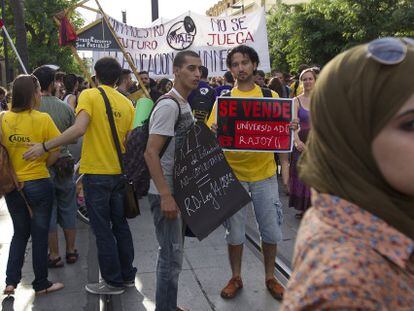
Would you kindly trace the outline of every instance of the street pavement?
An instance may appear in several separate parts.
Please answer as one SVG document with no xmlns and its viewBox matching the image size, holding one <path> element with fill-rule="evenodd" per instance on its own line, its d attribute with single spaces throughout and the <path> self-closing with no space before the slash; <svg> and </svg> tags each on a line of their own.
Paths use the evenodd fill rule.
<svg viewBox="0 0 414 311">
<path fill-rule="evenodd" d="M 278 310 L 279 304 L 267 291 L 264 284 L 264 272 L 260 254 L 251 247 L 245 247 L 242 268 L 244 287 L 240 294 L 234 300 L 223 300 L 218 293 L 231 276 L 227 258 L 227 249 L 224 239 L 224 230 L 221 226 L 207 238 L 200 242 L 194 238 L 186 238 L 183 270 L 180 276 L 178 305 L 197 311 L 221 310 L 226 311 L 268 311 Z M 62 291 L 35 298 L 31 285 L 33 278 L 30 241 L 28 245 L 22 280 L 17 289 L 14 299 L 3 297 L 2 310 L 74 311 L 81 310 L 94 311 L 102 310 L 102 302 L 99 296 L 89 294 L 84 291 L 85 283 L 98 281 L 99 275 L 94 236 L 86 223 L 78 222 L 77 248 L 80 254 L 79 261 L 73 265 L 67 265 L 63 268 L 49 269 L 49 280 L 62 282 L 66 285 Z M 135 251 L 135 265 L 138 269 L 135 288 L 130 288 L 122 296 L 114 296 L 110 301 L 111 308 L 116 311 L 143 310 L 154 310 L 157 247 L 152 220 L 147 200 L 143 199 L 141 203 L 142 215 L 129 221 L 133 236 Z M 12 224 L 4 199 L 0 199 L 0 225 L 2 234 L 0 238 L 0 283 L 5 284 L 5 272 L 10 242 L 13 231 Z M 298 224 L 294 216 L 295 211 L 284 207 L 285 219 L 283 227 L 284 239 L 278 246 L 278 256 L 289 268 L 293 250 L 293 246 Z M 252 210 L 249 214 L 249 224 L 254 234 L 258 238 Z M 64 257 L 64 238 L 60 231 L 61 256 Z M 282 194 L 281 199 L 286 207 L 287 197 Z M 5 289 L 3 284 L 0 289 Z"/>
</svg>

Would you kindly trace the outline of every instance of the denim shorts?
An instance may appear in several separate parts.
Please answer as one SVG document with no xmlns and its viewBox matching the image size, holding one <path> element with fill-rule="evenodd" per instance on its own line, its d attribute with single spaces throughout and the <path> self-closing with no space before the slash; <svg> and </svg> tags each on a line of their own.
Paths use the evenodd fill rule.
<svg viewBox="0 0 414 311">
<path fill-rule="evenodd" d="M 52 212 L 50 225 L 49 232 L 56 232 L 57 228 L 57 224 L 59 224 L 63 230 L 70 229 L 76 229 L 76 221 L 77 209 L 78 209 L 76 201 L 76 185 L 73 176 L 71 177 L 60 178 L 56 176 L 53 167 L 49 171 L 54 184 L 55 196 Z"/>
<path fill-rule="evenodd" d="M 271 177 L 257 182 L 241 182 L 246 191 L 250 192 L 257 223 L 262 242 L 269 244 L 276 244 L 282 240 L 282 233 L 281 226 L 283 222 L 283 218 L 282 205 L 279 199 L 278 186 L 276 175 Z M 226 240 L 229 245 L 242 245 L 245 241 L 245 229 L 248 205 L 247 205 L 223 223 L 226 229 Z"/>
</svg>

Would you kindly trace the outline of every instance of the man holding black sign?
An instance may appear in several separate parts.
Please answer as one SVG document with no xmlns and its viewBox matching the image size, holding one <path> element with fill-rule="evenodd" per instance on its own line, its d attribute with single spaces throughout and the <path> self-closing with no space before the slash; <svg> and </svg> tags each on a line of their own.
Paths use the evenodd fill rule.
<svg viewBox="0 0 414 311">
<path fill-rule="evenodd" d="M 173 196 L 173 174 L 175 149 L 180 147 L 184 140 L 187 132 L 194 123 L 194 119 L 187 99 L 192 90 L 198 87 L 201 74 L 201 60 L 198 54 L 189 50 L 178 52 L 174 59 L 173 64 L 175 78 L 172 90 L 168 93 L 166 98 L 161 99 L 156 105 L 150 117 L 149 130 L 149 137 L 145 154 L 145 159 L 152 178 L 150 184 L 148 198 L 154 218 L 154 223 L 156 230 L 156 235 L 159 245 L 159 251 L 157 267 L 156 310 L 170 311 L 181 310 L 177 305 L 178 279 L 182 267 L 183 249 L 182 219 L 176 202 Z"/>
<path fill-rule="evenodd" d="M 277 245 L 282 239 L 281 227 L 283 216 L 278 191 L 278 185 L 276 175 L 276 165 L 273 152 L 234 152 L 226 151 L 225 155 L 228 162 L 237 177 L 246 189 L 250 192 L 261 237 L 265 268 L 265 279 L 266 287 L 275 299 L 283 299 L 283 288 L 274 277 L 274 266 L 276 255 Z M 241 45 L 232 49 L 227 56 L 227 65 L 236 80 L 236 87 L 231 90 L 230 95 L 234 97 L 251 98 L 264 97 L 263 91 L 255 82 L 255 75 L 259 61 L 258 53 L 252 48 L 245 45 Z M 245 226 L 247 211 L 245 207 L 225 221 L 226 233 L 226 238 L 228 245 L 229 258 L 232 271 L 232 277 L 221 293 L 222 298 L 234 298 L 243 286 L 241 275 L 241 263 L 243 247 L 245 240 Z M 217 102 L 207 124 L 212 127 L 213 131 L 217 130 L 216 119 Z M 278 97 L 278 94 L 272 91 L 272 97 Z"/>
</svg>

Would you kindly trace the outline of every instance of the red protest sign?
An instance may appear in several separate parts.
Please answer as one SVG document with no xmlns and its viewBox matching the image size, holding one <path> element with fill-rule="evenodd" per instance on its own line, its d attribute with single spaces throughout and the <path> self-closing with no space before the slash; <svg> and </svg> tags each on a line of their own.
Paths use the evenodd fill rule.
<svg viewBox="0 0 414 311">
<path fill-rule="evenodd" d="M 293 101 L 290 99 L 268 98 L 245 98 L 219 97 L 217 105 L 217 126 L 218 124 L 217 136 L 221 147 L 226 150 L 262 151 L 285 152 L 291 152 L 293 143 L 293 133 L 289 127 L 293 117 Z"/>
</svg>

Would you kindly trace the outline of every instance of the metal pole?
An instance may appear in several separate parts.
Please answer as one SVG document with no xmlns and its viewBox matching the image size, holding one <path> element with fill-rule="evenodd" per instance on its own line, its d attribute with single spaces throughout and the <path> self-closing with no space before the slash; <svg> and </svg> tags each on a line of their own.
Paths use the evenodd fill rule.
<svg viewBox="0 0 414 311">
<path fill-rule="evenodd" d="M 152 14 L 152 21 L 154 21 L 158 19 L 159 15 L 159 13 L 158 0 L 151 0 Z"/>
<path fill-rule="evenodd" d="M 27 74 L 29 74 L 28 73 L 24 65 L 16 48 L 13 43 L 11 38 L 8 33 L 6 27 L 3 25 L 2 29 L 4 34 L 5 34 L 10 43 L 11 46 L 16 55 L 17 58 L 22 68 L 24 73 Z"/>
<path fill-rule="evenodd" d="M 5 65 L 6 79 L 6 83 L 7 85 L 10 81 L 9 63 L 8 54 L 8 48 L 7 39 L 5 33 L 3 33 L 3 37 L 4 53 Z M 1 2 L 2 14 L 2 20 L 5 21 L 5 0 L 2 0 Z"/>
</svg>

